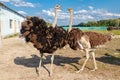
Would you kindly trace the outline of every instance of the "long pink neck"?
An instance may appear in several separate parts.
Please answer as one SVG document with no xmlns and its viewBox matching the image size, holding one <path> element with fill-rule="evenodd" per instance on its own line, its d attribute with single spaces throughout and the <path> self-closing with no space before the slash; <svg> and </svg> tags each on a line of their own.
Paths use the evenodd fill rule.
<svg viewBox="0 0 120 80">
<path fill-rule="evenodd" d="M 53 24 L 52 23 L 53 29 L 55 27 L 57 22 L 58 17 L 58 13 L 56 9 L 55 11 L 55 16 Z"/>
<path fill-rule="evenodd" d="M 72 12 L 70 12 L 70 21 L 68 31 L 69 33 L 72 29 Z"/>
</svg>

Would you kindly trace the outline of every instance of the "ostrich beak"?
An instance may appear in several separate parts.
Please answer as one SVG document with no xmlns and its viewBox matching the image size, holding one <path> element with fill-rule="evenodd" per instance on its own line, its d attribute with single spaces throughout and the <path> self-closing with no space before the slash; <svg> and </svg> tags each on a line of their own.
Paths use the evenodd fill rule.
<svg viewBox="0 0 120 80">
<path fill-rule="evenodd" d="M 22 43 L 26 43 L 26 41 L 24 37 L 23 37 L 21 33 L 19 35 L 19 39 Z"/>
<path fill-rule="evenodd" d="M 23 37 L 22 36 L 21 32 L 20 34 L 19 32 L 19 38 Z"/>
</svg>

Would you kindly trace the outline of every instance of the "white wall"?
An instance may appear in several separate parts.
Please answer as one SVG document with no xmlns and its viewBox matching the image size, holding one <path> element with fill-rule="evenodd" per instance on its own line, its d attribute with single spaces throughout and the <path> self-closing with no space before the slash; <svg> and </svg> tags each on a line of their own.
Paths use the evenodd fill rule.
<svg viewBox="0 0 120 80">
<path fill-rule="evenodd" d="M 4 37 L 11 34 L 14 34 L 15 32 L 15 30 L 17 34 L 20 30 L 21 22 L 25 19 L 23 17 L 12 11 L 8 9 L 3 7 L 3 9 L 2 7 L 0 13 L 1 27 L 1 33 L 2 37 Z M 12 26 L 10 29 L 10 18 L 12 21 Z M 16 22 L 16 31 L 15 29 L 15 21 Z"/>
</svg>

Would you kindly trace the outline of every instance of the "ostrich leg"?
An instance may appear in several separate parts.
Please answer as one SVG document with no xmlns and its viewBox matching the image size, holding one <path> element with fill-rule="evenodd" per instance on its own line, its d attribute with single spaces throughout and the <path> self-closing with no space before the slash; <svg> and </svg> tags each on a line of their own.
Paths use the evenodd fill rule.
<svg viewBox="0 0 120 80">
<path fill-rule="evenodd" d="M 52 76 L 53 72 L 53 64 L 54 58 L 54 54 L 52 54 L 51 61 L 51 65 L 50 72 L 50 76 Z"/>
<path fill-rule="evenodd" d="M 41 56 L 40 57 L 39 68 L 39 73 L 40 75 L 40 70 L 42 65 L 42 61 L 43 53 L 40 53 Z"/>
<path fill-rule="evenodd" d="M 95 71 L 97 68 L 98 70 L 95 58 L 95 53 L 93 51 L 91 52 L 93 59 L 94 65 L 94 69 L 91 71 Z"/>
<path fill-rule="evenodd" d="M 85 49 L 86 57 L 86 61 L 85 59 L 83 66 L 82 64 L 82 68 L 78 71 L 75 73 L 81 73 L 84 69 L 85 66 L 89 58 L 89 49 Z"/>
</svg>

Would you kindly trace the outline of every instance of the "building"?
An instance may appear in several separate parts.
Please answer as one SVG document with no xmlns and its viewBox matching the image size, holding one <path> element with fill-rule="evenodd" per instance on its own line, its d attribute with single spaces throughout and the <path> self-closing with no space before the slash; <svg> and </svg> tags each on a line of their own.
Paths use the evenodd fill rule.
<svg viewBox="0 0 120 80">
<path fill-rule="evenodd" d="M 21 23 L 25 18 L 25 17 L 12 9 L 8 7 L 2 3 L 0 1 L 0 36 L 3 38 L 9 35 L 18 33 L 20 30 Z"/>
</svg>

